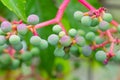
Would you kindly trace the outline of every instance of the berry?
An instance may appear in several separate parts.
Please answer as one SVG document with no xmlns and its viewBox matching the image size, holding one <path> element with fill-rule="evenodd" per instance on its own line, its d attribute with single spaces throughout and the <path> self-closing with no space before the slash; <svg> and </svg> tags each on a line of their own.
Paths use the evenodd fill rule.
<svg viewBox="0 0 120 80">
<path fill-rule="evenodd" d="M 12 60 L 12 62 L 10 66 L 11 69 L 17 69 L 19 67 L 20 63 L 20 61 L 16 59 Z"/>
<path fill-rule="evenodd" d="M 0 62 L 4 65 L 9 65 L 11 62 L 11 58 L 9 54 L 5 54 L 5 53 L 1 55 L 0 58 Z"/>
<path fill-rule="evenodd" d="M 54 32 L 58 34 L 61 30 L 62 32 L 62 29 L 60 25 L 54 25 L 52 29 L 53 31 Z"/>
<path fill-rule="evenodd" d="M 40 44 L 41 38 L 38 36 L 32 36 L 30 39 L 30 43 L 35 46 L 39 46 Z"/>
<path fill-rule="evenodd" d="M 110 13 L 107 13 L 103 14 L 103 19 L 108 22 L 111 22 L 113 18 L 111 14 Z"/>
<path fill-rule="evenodd" d="M 0 35 L 0 46 L 4 45 L 6 41 L 5 36 Z"/>
<path fill-rule="evenodd" d="M 77 33 L 79 36 L 84 36 L 85 35 L 85 31 L 81 30 L 78 30 Z"/>
<path fill-rule="evenodd" d="M 31 54 L 34 56 L 38 56 L 40 52 L 40 50 L 36 47 L 35 47 L 31 49 Z"/>
<path fill-rule="evenodd" d="M 35 25 L 39 23 L 39 17 L 37 15 L 33 14 L 29 16 L 28 16 L 27 20 L 28 24 Z"/>
<path fill-rule="evenodd" d="M 86 42 L 84 38 L 85 37 L 79 36 L 78 35 L 75 39 L 77 44 L 78 45 L 82 47 L 83 46 L 87 43 Z"/>
<path fill-rule="evenodd" d="M 94 40 L 95 40 L 96 44 L 100 44 L 105 41 L 104 40 L 102 37 L 98 36 L 96 36 Z"/>
<path fill-rule="evenodd" d="M 48 48 L 48 42 L 47 41 L 42 39 L 40 42 L 40 47 L 41 49 L 45 49 Z"/>
<path fill-rule="evenodd" d="M 91 47 L 86 45 L 87 46 L 83 46 L 82 49 L 82 54 L 87 57 L 91 55 L 92 51 Z"/>
<path fill-rule="evenodd" d="M 9 39 L 9 41 L 12 45 L 16 45 L 16 44 L 20 43 L 20 37 L 16 35 L 11 35 Z"/>
<path fill-rule="evenodd" d="M 62 37 L 66 35 L 67 34 L 63 31 L 62 31 L 60 32 L 59 33 L 59 37 Z"/>
<path fill-rule="evenodd" d="M 4 35 L 5 34 L 1 29 L 0 27 L 0 35 Z"/>
<path fill-rule="evenodd" d="M 79 48 L 78 47 L 73 45 L 72 47 L 71 45 L 70 52 L 71 54 L 77 57 L 80 55 Z"/>
<path fill-rule="evenodd" d="M 86 26 L 90 26 L 92 22 L 92 19 L 88 16 L 83 16 L 81 20 L 81 23 Z"/>
<path fill-rule="evenodd" d="M 70 37 L 65 35 L 66 36 L 61 37 L 60 41 L 61 45 L 66 47 L 70 45 L 72 42 Z"/>
<path fill-rule="evenodd" d="M 90 31 L 94 32 L 98 32 L 96 31 L 100 28 L 97 26 L 93 27 L 90 27 Z"/>
<path fill-rule="evenodd" d="M 85 37 L 88 41 L 89 40 L 93 41 L 95 37 L 95 33 L 91 32 L 88 32 Z"/>
<path fill-rule="evenodd" d="M 52 45 L 57 45 L 58 41 L 59 41 L 59 37 L 55 34 L 53 34 L 48 37 L 48 42 Z"/>
<path fill-rule="evenodd" d="M 31 59 L 32 58 L 32 54 L 29 52 L 27 51 L 21 54 L 21 58 L 23 61 L 27 61 Z"/>
<path fill-rule="evenodd" d="M 17 30 L 19 34 L 24 35 L 27 33 L 27 28 L 25 24 L 20 24 L 17 26 Z"/>
<path fill-rule="evenodd" d="M 74 29 L 70 29 L 68 33 L 70 35 L 68 36 L 75 37 L 77 33 L 78 32 Z"/>
<path fill-rule="evenodd" d="M 110 24 L 109 23 L 105 21 L 101 21 L 99 24 L 99 29 L 103 31 L 105 31 L 109 29 Z"/>
<path fill-rule="evenodd" d="M 115 60 L 120 61 L 120 51 L 117 51 L 115 54 Z"/>
<path fill-rule="evenodd" d="M 98 25 L 99 23 L 99 22 L 97 18 L 93 18 L 95 19 L 92 19 L 91 26 L 93 27 Z"/>
<path fill-rule="evenodd" d="M 65 55 L 64 48 L 65 47 L 59 47 L 61 48 L 57 47 L 56 47 L 54 51 L 54 55 L 59 57 L 63 57 Z"/>
<path fill-rule="evenodd" d="M 83 16 L 83 12 L 79 11 L 77 11 L 74 13 L 74 17 L 75 19 L 80 21 Z"/>
<path fill-rule="evenodd" d="M 95 55 L 96 60 L 101 61 L 99 62 L 103 62 L 107 57 L 105 52 L 103 51 L 97 51 L 97 53 Z"/>
<path fill-rule="evenodd" d="M 11 31 L 12 29 L 12 24 L 10 22 L 6 21 L 5 21 L 1 23 L 1 30 L 6 33 Z"/>
<path fill-rule="evenodd" d="M 20 42 L 20 43 L 13 45 L 13 47 L 15 50 L 19 51 L 23 48 L 23 44 Z"/>
</svg>

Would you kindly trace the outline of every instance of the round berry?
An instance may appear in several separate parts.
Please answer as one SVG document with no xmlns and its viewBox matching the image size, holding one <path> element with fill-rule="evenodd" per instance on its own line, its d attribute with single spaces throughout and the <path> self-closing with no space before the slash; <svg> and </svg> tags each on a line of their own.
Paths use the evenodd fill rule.
<svg viewBox="0 0 120 80">
<path fill-rule="evenodd" d="M 11 69 L 17 69 L 19 67 L 20 63 L 21 62 L 17 59 L 13 59 L 15 60 L 12 60 L 12 62 L 10 66 Z"/>
<path fill-rule="evenodd" d="M 52 29 L 53 31 L 54 32 L 58 34 L 61 30 L 62 32 L 62 29 L 60 25 L 54 25 Z"/>
<path fill-rule="evenodd" d="M 96 36 L 94 40 L 95 40 L 96 44 L 100 44 L 105 41 L 104 40 L 102 37 L 98 36 Z"/>
<path fill-rule="evenodd" d="M 99 24 L 99 29 L 103 31 L 105 31 L 109 29 L 110 25 L 109 23 L 105 21 L 101 21 Z"/>
<path fill-rule="evenodd" d="M 0 35 L 0 46 L 4 45 L 6 41 L 6 40 L 5 36 Z"/>
<path fill-rule="evenodd" d="M 88 41 L 89 40 L 93 41 L 95 37 L 95 33 L 91 32 L 88 32 L 85 37 Z"/>
<path fill-rule="evenodd" d="M 107 57 L 105 52 L 103 51 L 97 51 L 96 55 L 95 53 L 96 60 L 97 60 L 101 62 L 103 62 Z"/>
<path fill-rule="evenodd" d="M 47 41 L 42 39 L 40 42 L 40 49 L 44 49 L 48 48 L 48 42 Z"/>
<path fill-rule="evenodd" d="M 37 15 L 33 14 L 29 16 L 28 16 L 27 20 L 28 24 L 35 25 L 39 23 L 39 17 Z"/>
<path fill-rule="evenodd" d="M 60 32 L 59 33 L 59 37 L 62 37 L 66 35 L 67 34 L 63 31 L 62 31 Z"/>
<path fill-rule="evenodd" d="M 79 11 L 77 11 L 74 13 L 74 17 L 75 19 L 80 21 L 83 16 L 83 12 Z"/>
<path fill-rule="evenodd" d="M 32 58 L 32 54 L 29 52 L 27 51 L 21 54 L 21 58 L 23 61 L 27 61 L 31 59 Z"/>
<path fill-rule="evenodd" d="M 5 34 L 1 29 L 0 27 L 0 35 L 4 35 Z"/>
<path fill-rule="evenodd" d="M 4 65 L 9 65 L 11 62 L 11 58 L 9 54 L 4 53 L 4 55 L 3 53 L 0 57 L 0 62 Z"/>
<path fill-rule="evenodd" d="M 52 45 L 57 45 L 58 41 L 59 41 L 59 37 L 55 34 L 53 34 L 48 37 L 48 42 Z"/>
<path fill-rule="evenodd" d="M 40 44 L 41 38 L 38 36 L 32 36 L 30 39 L 30 43 L 35 46 L 39 46 Z"/>
<path fill-rule="evenodd" d="M 77 33 L 79 36 L 84 36 L 85 35 L 85 31 L 81 30 L 78 30 Z"/>
<path fill-rule="evenodd" d="M 80 36 L 76 36 L 75 40 L 77 44 L 78 45 L 82 47 L 83 46 L 87 43 L 86 42 L 84 38 L 85 37 Z"/>
<path fill-rule="evenodd" d="M 82 54 L 87 57 L 91 55 L 92 51 L 91 47 L 86 45 L 87 46 L 83 46 L 82 49 Z"/>
<path fill-rule="evenodd" d="M 12 24 L 10 22 L 6 21 L 5 21 L 1 23 L 1 30 L 6 33 L 6 32 L 10 32 L 12 29 Z"/>
<path fill-rule="evenodd" d="M 65 47 L 59 47 L 61 48 L 57 47 L 56 47 L 54 51 L 54 55 L 59 57 L 63 57 L 65 55 L 64 48 Z"/>
<path fill-rule="evenodd" d="M 61 37 L 60 41 L 61 45 L 66 47 L 70 45 L 72 42 L 71 38 L 70 37 L 65 35 L 66 36 Z"/>
<path fill-rule="evenodd" d="M 77 46 L 74 45 L 70 47 L 70 53 L 75 56 L 78 57 L 79 57 L 80 54 L 79 49 Z"/>
<path fill-rule="evenodd" d="M 114 58 L 115 56 L 115 60 L 120 61 L 120 50 L 116 52 Z"/>
<path fill-rule="evenodd" d="M 109 13 L 104 13 L 103 15 L 103 19 L 108 22 L 111 22 L 113 19 L 112 15 Z"/>
<path fill-rule="evenodd" d="M 20 41 L 20 43 L 13 45 L 13 47 L 16 51 L 20 51 L 23 47 L 23 45 Z"/>
<path fill-rule="evenodd" d="M 35 47 L 31 49 L 31 54 L 34 56 L 38 56 L 40 52 L 40 50 L 36 47 Z"/>
<path fill-rule="evenodd" d="M 70 35 L 68 36 L 75 37 L 77 33 L 78 32 L 74 29 L 70 29 L 68 33 Z"/>
<path fill-rule="evenodd" d="M 97 26 L 93 27 L 90 27 L 90 31 L 97 32 L 97 30 L 100 28 Z"/>
<path fill-rule="evenodd" d="M 9 39 L 9 42 L 13 45 L 20 43 L 20 37 L 16 35 L 11 35 Z"/>
<path fill-rule="evenodd" d="M 99 23 L 98 18 L 94 18 L 93 20 L 92 18 L 91 26 L 93 27 L 98 25 Z"/>
<path fill-rule="evenodd" d="M 81 23 L 86 26 L 90 26 L 92 22 L 92 19 L 88 16 L 83 16 L 81 20 Z"/>
<path fill-rule="evenodd" d="M 17 30 L 19 34 L 24 35 L 27 33 L 27 28 L 25 24 L 21 24 L 17 25 Z"/>
</svg>

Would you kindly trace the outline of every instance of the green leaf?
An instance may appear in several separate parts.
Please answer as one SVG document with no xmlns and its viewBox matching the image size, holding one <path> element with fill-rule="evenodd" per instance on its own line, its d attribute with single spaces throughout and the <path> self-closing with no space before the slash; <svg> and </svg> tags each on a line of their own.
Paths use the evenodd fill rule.
<svg viewBox="0 0 120 80">
<path fill-rule="evenodd" d="M 20 18 L 24 21 L 26 21 L 25 7 L 26 1 L 27 0 L 1 0 L 1 1 L 7 8 L 13 12 Z"/>
</svg>

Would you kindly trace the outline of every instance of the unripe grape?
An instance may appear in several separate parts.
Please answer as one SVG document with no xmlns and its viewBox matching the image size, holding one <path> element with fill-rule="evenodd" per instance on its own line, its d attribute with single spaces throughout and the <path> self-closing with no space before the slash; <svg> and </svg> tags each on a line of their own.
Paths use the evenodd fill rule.
<svg viewBox="0 0 120 80">
<path fill-rule="evenodd" d="M 6 32 L 10 32 L 12 29 L 12 24 L 10 22 L 6 21 L 5 21 L 1 23 L 1 30 L 6 33 Z"/>
<path fill-rule="evenodd" d="M 99 24 L 99 29 L 103 31 L 105 31 L 109 29 L 110 25 L 109 23 L 105 21 L 101 21 Z"/>
<path fill-rule="evenodd" d="M 91 47 L 86 45 L 87 46 L 83 46 L 82 49 L 82 54 L 87 57 L 91 55 L 92 54 L 92 50 Z"/>
<path fill-rule="evenodd" d="M 105 52 L 103 51 L 97 51 L 97 53 L 95 55 L 96 60 L 101 61 L 99 62 L 103 62 L 107 57 Z"/>
<path fill-rule="evenodd" d="M 21 62 L 17 59 L 13 59 L 15 60 L 12 60 L 12 62 L 10 66 L 11 69 L 17 69 L 19 67 L 20 63 Z"/>
<path fill-rule="evenodd" d="M 79 57 L 80 54 L 79 49 L 78 47 L 73 45 L 72 47 L 71 45 L 70 52 L 71 54 L 77 57 Z"/>
<path fill-rule="evenodd" d="M 109 13 L 104 13 L 103 15 L 103 19 L 108 22 L 111 22 L 113 18 L 111 14 Z"/>
<path fill-rule="evenodd" d="M 81 30 L 78 30 L 77 34 L 80 36 L 84 36 L 85 35 L 85 31 Z"/>
<path fill-rule="evenodd" d="M 40 42 L 40 49 L 44 49 L 48 48 L 48 42 L 47 41 L 42 39 Z"/>
<path fill-rule="evenodd" d="M 23 47 L 23 45 L 20 41 L 20 43 L 13 45 L 12 45 L 15 50 L 20 51 Z"/>
<path fill-rule="evenodd" d="M 95 37 L 95 33 L 91 32 L 88 32 L 85 37 L 88 41 L 89 40 L 93 41 Z"/>
<path fill-rule="evenodd" d="M 1 55 L 0 58 L 0 62 L 4 65 L 9 65 L 11 62 L 11 58 L 9 54 L 5 54 L 5 53 Z"/>
<path fill-rule="evenodd" d="M 52 29 L 53 31 L 54 32 L 58 34 L 61 30 L 62 32 L 62 29 L 60 25 L 54 25 Z"/>
<path fill-rule="evenodd" d="M 102 37 L 98 36 L 96 36 L 94 40 L 95 40 L 96 44 L 100 44 L 105 41 L 104 40 Z"/>
<path fill-rule="evenodd" d="M 6 41 L 6 40 L 5 36 L 0 35 L 0 46 L 4 45 Z"/>
<path fill-rule="evenodd" d="M 59 33 L 59 37 L 62 37 L 66 35 L 67 34 L 63 31 L 62 31 L 60 32 Z"/>
<path fill-rule="evenodd" d="M 9 39 L 9 41 L 12 45 L 16 45 L 16 44 L 20 43 L 20 37 L 16 35 L 11 35 Z"/>
<path fill-rule="evenodd" d="M 77 31 L 76 30 L 72 28 L 73 29 L 70 29 L 68 33 L 70 35 L 68 36 L 75 37 L 77 33 Z"/>
<path fill-rule="evenodd" d="M 120 61 L 120 50 L 116 52 L 115 55 L 115 60 Z"/>
<path fill-rule="evenodd" d="M 77 45 L 81 46 L 81 47 L 85 45 L 86 43 L 85 39 L 83 38 L 85 37 L 80 36 L 76 36 L 75 40 L 76 40 Z"/>
<path fill-rule="evenodd" d="M 19 34 L 24 35 L 27 33 L 27 28 L 25 24 L 21 24 L 17 25 L 17 30 Z"/>
<path fill-rule="evenodd" d="M 0 35 L 4 35 L 5 34 L 1 29 L 0 27 Z"/>
<path fill-rule="evenodd" d="M 57 45 L 58 41 L 59 41 L 59 37 L 55 34 L 53 34 L 48 37 L 48 42 L 52 45 Z"/>
<path fill-rule="evenodd" d="M 54 51 L 54 55 L 59 57 L 63 57 L 65 55 L 64 48 L 65 47 L 59 47 L 61 48 L 57 47 L 56 47 Z"/>
<path fill-rule="evenodd" d="M 27 19 L 28 24 L 35 25 L 39 23 L 39 17 L 37 15 L 33 14 L 31 15 L 29 15 Z"/>
<path fill-rule="evenodd" d="M 70 37 L 65 35 L 66 36 L 61 37 L 60 41 L 61 45 L 66 47 L 70 45 L 72 42 L 71 38 Z"/>
<path fill-rule="evenodd" d="M 84 14 L 82 14 L 84 13 L 80 11 L 76 11 L 74 14 L 74 17 L 75 19 L 80 21 Z"/>
<path fill-rule="evenodd" d="M 92 19 L 91 26 L 93 27 L 99 24 L 99 22 L 97 18 L 93 18 L 95 19 Z"/>
<path fill-rule="evenodd" d="M 31 49 L 31 54 L 34 56 L 38 56 L 40 52 L 40 50 L 36 47 Z"/>
<path fill-rule="evenodd" d="M 90 31 L 97 32 L 97 30 L 100 28 L 97 26 L 93 27 L 90 27 Z"/>
<path fill-rule="evenodd" d="M 38 36 L 32 36 L 30 39 L 30 43 L 35 46 L 39 46 L 40 44 L 41 38 Z"/>
<path fill-rule="evenodd" d="M 81 23 L 86 26 L 90 26 L 92 22 L 92 19 L 88 16 L 83 16 L 81 20 Z"/>
<path fill-rule="evenodd" d="M 31 59 L 32 58 L 32 54 L 29 52 L 27 51 L 21 54 L 21 58 L 23 61 L 27 61 Z"/>
</svg>

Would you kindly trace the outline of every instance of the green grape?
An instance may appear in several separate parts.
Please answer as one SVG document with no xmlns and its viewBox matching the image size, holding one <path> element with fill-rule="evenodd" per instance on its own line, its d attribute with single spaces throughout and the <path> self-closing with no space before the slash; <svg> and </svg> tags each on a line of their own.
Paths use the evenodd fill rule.
<svg viewBox="0 0 120 80">
<path fill-rule="evenodd" d="M 66 35 L 67 34 L 63 31 L 62 31 L 60 32 L 59 33 L 59 37 L 62 37 Z"/>
<path fill-rule="evenodd" d="M 86 43 L 85 39 L 83 38 L 85 37 L 80 36 L 76 36 L 75 40 L 76 40 L 77 45 L 79 45 L 81 47 L 85 45 Z"/>
<path fill-rule="evenodd" d="M 98 36 L 96 36 L 94 40 L 95 40 L 96 44 L 100 44 L 105 41 L 104 40 L 102 37 Z"/>
<path fill-rule="evenodd" d="M 23 47 L 23 45 L 20 41 L 20 43 L 13 45 L 12 45 L 15 50 L 20 51 Z"/>
<path fill-rule="evenodd" d="M 20 63 L 21 62 L 17 59 L 13 59 L 11 64 L 10 67 L 12 69 L 17 69 L 19 67 Z"/>
<path fill-rule="evenodd" d="M 118 32 L 120 32 L 120 26 L 119 24 L 117 28 Z"/>
<path fill-rule="evenodd" d="M 80 56 L 79 48 L 77 46 L 73 45 L 72 45 L 70 49 L 70 53 L 75 56 L 78 57 Z"/>
<path fill-rule="evenodd" d="M 95 55 L 96 60 L 101 61 L 99 62 L 103 62 L 107 57 L 105 52 L 101 50 L 102 51 L 97 51 L 97 53 Z"/>
<path fill-rule="evenodd" d="M 40 42 L 40 49 L 44 49 L 48 48 L 48 42 L 47 41 L 42 39 Z"/>
<path fill-rule="evenodd" d="M 8 48 L 8 46 L 9 45 L 5 44 L 1 46 L 0 47 L 0 54 L 2 54 L 3 50 L 6 48 Z"/>
<path fill-rule="evenodd" d="M 69 46 L 71 46 L 69 45 L 73 42 L 72 41 L 70 37 L 65 35 L 66 36 L 61 37 L 60 41 L 61 45 L 66 47 Z"/>
<path fill-rule="evenodd" d="M 93 41 L 95 38 L 95 33 L 91 32 L 88 32 L 85 37 L 88 41 L 89 40 Z"/>
<path fill-rule="evenodd" d="M 87 46 L 83 46 L 82 49 L 82 54 L 87 57 L 91 55 L 92 54 L 92 50 L 90 46 L 86 45 Z"/>
<path fill-rule="evenodd" d="M 79 11 L 77 11 L 74 13 L 74 17 L 75 19 L 80 21 L 83 16 L 83 12 Z"/>
<path fill-rule="evenodd" d="M 120 61 L 120 50 L 116 52 L 114 57 L 116 61 Z"/>
<path fill-rule="evenodd" d="M 10 22 L 6 21 L 5 21 L 1 23 L 1 30 L 6 33 L 11 31 L 12 29 L 12 24 Z"/>
<path fill-rule="evenodd" d="M 48 38 L 48 42 L 52 45 L 57 45 L 57 44 L 59 40 L 59 39 L 58 35 L 54 34 L 50 35 Z"/>
<path fill-rule="evenodd" d="M 27 33 L 27 28 L 25 24 L 21 24 L 17 25 L 17 30 L 19 34 L 24 35 Z"/>
<path fill-rule="evenodd" d="M 1 29 L 0 27 L 0 35 L 4 35 L 5 34 Z"/>
<path fill-rule="evenodd" d="M 39 23 L 39 17 L 37 15 L 33 14 L 32 14 L 28 16 L 27 20 L 28 24 L 35 25 Z"/>
<path fill-rule="evenodd" d="M 40 52 L 40 50 L 36 47 L 35 47 L 31 49 L 31 54 L 34 56 L 38 56 Z"/>
<path fill-rule="evenodd" d="M 54 51 L 54 55 L 59 57 L 63 57 L 65 55 L 64 48 L 65 47 L 56 47 Z"/>
<path fill-rule="evenodd" d="M 100 28 L 97 26 L 93 27 L 90 27 L 90 31 L 94 32 L 98 32 L 96 31 Z"/>
<path fill-rule="evenodd" d="M 91 26 L 93 27 L 98 25 L 99 23 L 98 18 L 94 18 L 93 20 L 92 18 Z"/>
<path fill-rule="evenodd" d="M 0 62 L 4 65 L 9 65 L 11 62 L 11 58 L 9 54 L 4 53 L 4 55 L 3 53 L 0 57 Z"/>
<path fill-rule="evenodd" d="M 54 25 L 52 29 L 52 31 L 58 34 L 58 33 L 62 31 L 62 29 L 60 25 Z"/>
<path fill-rule="evenodd" d="M 12 45 L 16 45 L 16 44 L 20 43 L 20 37 L 16 35 L 11 35 L 9 39 L 9 41 Z"/>
<path fill-rule="evenodd" d="M 85 31 L 81 30 L 78 30 L 77 33 L 79 36 L 84 36 L 85 35 Z"/>
<path fill-rule="evenodd" d="M 32 57 L 32 56 L 31 52 L 25 51 L 27 52 L 22 53 L 21 56 L 21 60 L 24 61 L 29 61 Z"/>
<path fill-rule="evenodd" d="M 105 21 L 101 21 L 99 24 L 99 29 L 103 31 L 105 31 L 109 29 L 110 25 L 109 23 Z"/>
<path fill-rule="evenodd" d="M 77 33 L 77 31 L 76 30 L 72 28 L 73 29 L 70 29 L 68 33 L 70 35 L 68 36 L 75 37 Z"/>
<path fill-rule="evenodd" d="M 108 22 L 111 22 L 113 19 L 112 15 L 109 13 L 104 13 L 103 15 L 103 19 Z"/>
<path fill-rule="evenodd" d="M 81 23 L 86 26 L 90 26 L 92 22 L 92 19 L 88 16 L 83 16 L 81 20 Z"/>
<path fill-rule="evenodd" d="M 0 46 L 4 45 L 6 41 L 6 40 L 5 36 L 0 35 Z"/>
<path fill-rule="evenodd" d="M 30 43 L 35 46 L 39 46 L 40 44 L 41 38 L 38 36 L 32 36 L 30 39 Z"/>
</svg>

